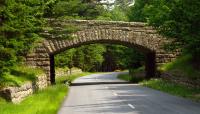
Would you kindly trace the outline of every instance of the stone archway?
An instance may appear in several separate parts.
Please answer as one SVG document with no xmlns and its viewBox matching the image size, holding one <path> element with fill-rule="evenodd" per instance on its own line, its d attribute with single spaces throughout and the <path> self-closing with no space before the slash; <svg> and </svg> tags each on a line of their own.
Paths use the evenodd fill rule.
<svg viewBox="0 0 200 114">
<path fill-rule="evenodd" d="M 71 48 L 77 47 L 83 45 L 95 43 L 102 43 L 119 44 L 130 47 L 133 47 L 146 54 L 146 65 L 147 79 L 155 75 L 156 67 L 161 64 L 169 62 L 173 60 L 178 55 L 177 51 L 170 52 L 166 52 L 163 48 L 164 44 L 171 43 L 173 42 L 164 37 L 158 34 L 156 30 L 152 26 L 148 26 L 144 23 L 138 22 L 104 21 L 88 20 L 58 21 L 54 20 L 50 20 L 50 23 L 54 23 L 54 28 L 59 31 L 63 29 L 63 26 L 71 25 L 76 26 L 80 29 L 75 32 L 71 34 L 76 38 L 70 39 L 61 39 L 57 38 L 54 34 L 52 34 L 47 31 L 42 34 L 46 34 L 47 38 L 40 43 L 38 45 L 33 51 L 34 52 L 27 55 L 27 64 L 45 69 L 48 77 L 48 82 L 55 83 L 55 77 L 53 65 L 54 65 L 54 55 Z M 63 35 L 62 33 L 58 35 Z"/>
</svg>

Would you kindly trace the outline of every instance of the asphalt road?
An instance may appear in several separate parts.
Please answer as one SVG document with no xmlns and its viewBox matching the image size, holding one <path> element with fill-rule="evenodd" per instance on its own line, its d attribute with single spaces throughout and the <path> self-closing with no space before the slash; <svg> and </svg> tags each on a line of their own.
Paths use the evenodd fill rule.
<svg viewBox="0 0 200 114">
<path fill-rule="evenodd" d="M 193 102 L 189 100 L 182 98 L 170 95 L 159 91 L 144 87 L 134 84 L 121 84 L 122 81 L 117 79 L 116 77 L 118 73 L 111 73 L 107 74 L 95 74 L 88 76 L 79 78 L 73 82 L 78 84 L 70 88 L 70 92 L 68 96 L 63 103 L 58 113 L 59 114 L 200 114 L 200 103 Z M 107 84 L 96 84 L 93 82 L 110 82 Z M 119 82 L 119 84 L 115 83 L 116 84 L 109 84 L 111 82 Z"/>
</svg>

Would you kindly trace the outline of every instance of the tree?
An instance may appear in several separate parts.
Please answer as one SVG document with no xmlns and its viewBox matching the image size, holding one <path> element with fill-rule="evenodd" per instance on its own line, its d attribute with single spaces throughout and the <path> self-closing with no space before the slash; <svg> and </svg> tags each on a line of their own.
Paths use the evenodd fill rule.
<svg viewBox="0 0 200 114">
<path fill-rule="evenodd" d="M 132 21 L 142 21 L 147 22 L 151 25 L 158 29 L 160 33 L 166 36 L 174 38 L 180 42 L 187 45 L 184 48 L 186 52 L 192 54 L 193 56 L 194 57 L 199 58 L 200 56 L 200 50 L 199 46 L 200 42 L 200 11 L 199 7 L 200 5 L 200 1 L 198 0 L 168 0 L 136 0 L 134 5 L 130 10 L 129 15 L 129 19 Z"/>
<path fill-rule="evenodd" d="M 8 69 L 14 65 L 21 62 L 24 59 L 22 59 L 27 53 L 33 45 L 32 44 L 36 41 L 40 39 L 38 33 L 43 25 L 44 21 L 43 17 L 43 13 L 45 8 L 45 1 L 49 1 L 47 0 L 30 0 L 26 1 L 12 0 L 1 0 L 0 3 L 0 53 L 0 57 L 1 69 Z"/>
<path fill-rule="evenodd" d="M 74 19 L 76 18 L 80 19 L 78 18 L 85 19 L 93 19 L 97 17 L 99 15 L 100 15 L 102 10 L 104 10 L 103 7 L 97 5 L 93 3 L 93 0 L 82 0 L 84 1 L 78 0 L 58 0 L 56 4 L 55 3 L 53 7 L 52 8 L 52 14 L 50 14 L 57 18 L 60 17 L 68 17 L 69 19 L 74 18 Z"/>
<path fill-rule="evenodd" d="M 137 68 L 141 66 L 142 66 L 141 61 L 144 61 L 144 55 L 139 52 L 133 48 L 129 48 L 121 45 L 106 45 L 106 52 L 104 54 L 104 60 L 102 68 L 103 71 L 109 71 L 120 70 L 120 69 L 122 70 L 132 68 Z"/>
<path fill-rule="evenodd" d="M 67 50 L 64 52 L 57 55 L 56 55 L 55 59 L 55 63 L 56 67 L 62 67 L 63 68 L 67 66 L 70 68 L 74 66 L 74 62 L 73 59 L 76 52 L 76 50 L 74 49 L 71 49 Z"/>
<path fill-rule="evenodd" d="M 78 48 L 76 48 L 70 49 L 61 54 L 58 54 L 56 57 L 56 66 L 61 67 L 68 66 L 68 67 L 72 66 L 80 68 L 84 71 L 99 71 L 102 63 L 104 59 L 103 56 L 102 56 L 105 51 L 105 49 L 103 45 L 97 44 L 92 44 L 90 45 L 82 46 Z M 71 65 L 72 64 L 74 65 Z"/>
</svg>

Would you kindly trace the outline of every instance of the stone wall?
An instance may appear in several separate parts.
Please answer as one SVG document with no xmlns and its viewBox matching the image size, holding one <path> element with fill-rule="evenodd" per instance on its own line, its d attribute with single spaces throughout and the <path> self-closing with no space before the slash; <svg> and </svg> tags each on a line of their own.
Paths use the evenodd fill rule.
<svg viewBox="0 0 200 114">
<path fill-rule="evenodd" d="M 43 89 L 47 87 L 48 86 L 47 75 L 45 74 L 38 76 L 35 83 L 35 87 L 38 89 Z"/>
<path fill-rule="evenodd" d="M 17 103 L 21 102 L 24 98 L 34 93 L 36 90 L 45 88 L 45 86 L 46 88 L 48 84 L 47 82 L 47 78 L 46 74 L 41 74 L 43 75 L 39 75 L 36 80 L 35 82 L 28 82 L 24 84 L 19 87 L 7 87 L 1 90 L 0 91 L 0 96 L 1 96 L 7 100 L 13 102 L 13 103 Z"/>
</svg>

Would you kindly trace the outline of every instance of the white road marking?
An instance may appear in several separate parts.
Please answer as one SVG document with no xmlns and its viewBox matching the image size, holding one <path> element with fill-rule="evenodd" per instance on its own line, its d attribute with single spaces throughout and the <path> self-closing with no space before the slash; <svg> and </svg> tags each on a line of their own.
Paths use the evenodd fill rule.
<svg viewBox="0 0 200 114">
<path fill-rule="evenodd" d="M 107 85 L 105 88 L 108 89 Z"/>
<path fill-rule="evenodd" d="M 133 109 L 135 109 L 135 107 L 131 104 L 129 104 L 127 105 Z"/>
<path fill-rule="evenodd" d="M 113 96 L 118 96 L 118 94 L 116 93 L 112 93 L 115 95 Z"/>
</svg>

